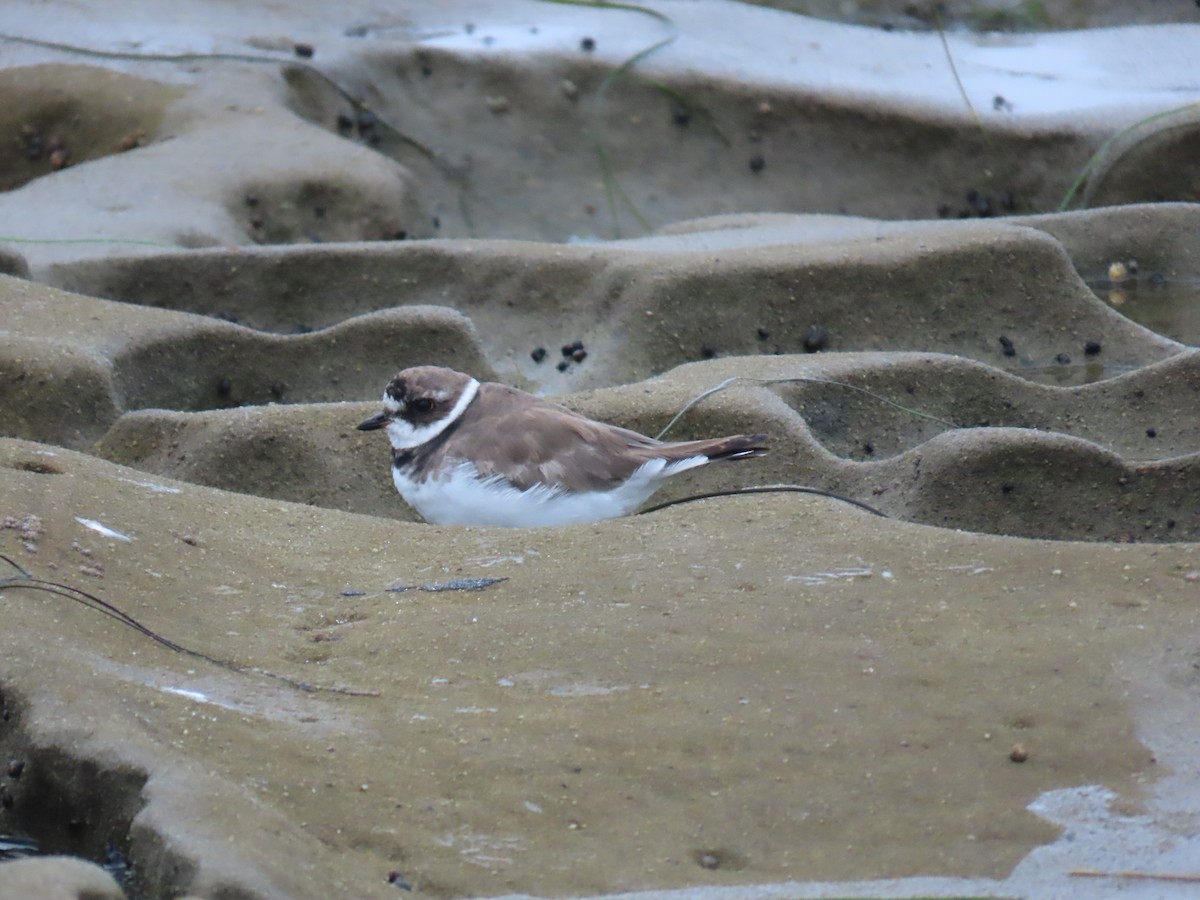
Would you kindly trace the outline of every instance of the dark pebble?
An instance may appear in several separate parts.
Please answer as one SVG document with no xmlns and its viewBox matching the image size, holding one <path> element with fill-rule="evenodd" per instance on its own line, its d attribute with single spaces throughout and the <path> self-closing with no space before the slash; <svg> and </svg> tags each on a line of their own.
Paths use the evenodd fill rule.
<svg viewBox="0 0 1200 900">
<path fill-rule="evenodd" d="M 569 367 L 569 361 L 563 360 L 558 363 L 556 367 L 557 371 L 561 373 L 566 372 Z"/>
<path fill-rule="evenodd" d="M 378 123 L 378 117 L 373 113 L 367 110 L 359 110 L 356 115 L 355 124 L 361 135 L 373 130 Z"/>
<path fill-rule="evenodd" d="M 764 157 L 760 155 L 756 155 L 749 160 L 749 168 L 754 173 L 760 173 L 765 167 L 765 161 Z"/>
<path fill-rule="evenodd" d="M 8 777 L 18 781 L 22 775 L 25 768 L 25 760 L 10 760 L 7 770 Z"/>
<path fill-rule="evenodd" d="M 1067 365 L 1071 363 L 1071 357 L 1065 353 L 1060 353 L 1056 355 L 1055 360 L 1058 363 L 1062 365 Z"/>
<path fill-rule="evenodd" d="M 341 590 L 340 595 L 346 597 L 364 596 L 366 592 L 362 590 L 354 589 Z"/>
<path fill-rule="evenodd" d="M 412 887 L 403 874 L 394 870 L 389 872 L 387 882 L 403 890 L 412 891 Z"/>
<path fill-rule="evenodd" d="M 1085 355 L 1090 356 L 1098 355 L 1102 349 L 1101 343 L 1096 341 L 1087 341 L 1084 346 L 1084 351 Z"/>
<path fill-rule="evenodd" d="M 1011 494 L 1015 489 L 1015 485 L 1011 483 L 1006 483 L 1001 485 L 1001 489 L 1003 494 Z"/>
<path fill-rule="evenodd" d="M 315 51 L 313 45 L 305 43 L 297 43 L 294 47 L 294 52 L 296 56 L 304 59 L 313 58 Z"/>
<path fill-rule="evenodd" d="M 232 386 L 231 381 L 227 378 L 221 378 L 217 384 L 217 393 L 220 398 L 228 398 L 232 392 Z"/>
<path fill-rule="evenodd" d="M 579 363 L 586 359 L 588 354 L 586 350 L 581 348 L 572 351 L 571 358 L 574 362 Z"/>
<path fill-rule="evenodd" d="M 701 346 L 700 351 L 701 357 L 705 359 L 711 359 L 717 356 L 718 350 L 711 345 L 706 344 Z"/>
<path fill-rule="evenodd" d="M 815 353 L 827 349 L 829 343 L 830 337 L 828 330 L 821 326 L 813 325 L 808 328 L 803 339 L 803 346 L 806 353 Z"/>
<path fill-rule="evenodd" d="M 531 358 L 535 363 L 539 363 L 543 362 L 547 355 L 547 350 L 543 347 L 537 347 L 530 354 Z"/>
<path fill-rule="evenodd" d="M 562 346 L 561 352 L 564 357 L 570 357 L 577 351 L 584 349 L 584 343 L 580 340 L 576 340 Z"/>
<path fill-rule="evenodd" d="M 991 201 L 988 197 L 975 190 L 969 190 L 966 195 L 966 201 L 971 211 L 976 215 L 982 218 L 992 217 L 993 213 Z"/>
<path fill-rule="evenodd" d="M 1007 357 L 1012 357 L 1016 355 L 1015 347 L 1012 340 L 1005 335 L 1001 335 L 998 339 L 1002 347 L 1002 354 Z"/>
<path fill-rule="evenodd" d="M 1146 436 L 1149 438 L 1157 438 L 1157 431 L 1155 427 L 1151 427 L 1146 429 Z"/>
<path fill-rule="evenodd" d="M 767 329 L 759 327 L 756 333 L 759 341 L 764 341 L 768 340 L 770 336 L 770 332 Z"/>
<path fill-rule="evenodd" d="M 690 122 L 690 110 L 681 104 L 677 104 L 672 107 L 672 119 L 677 126 L 686 127 Z"/>
<path fill-rule="evenodd" d="M 875 449 L 872 442 L 865 442 L 862 446 L 863 452 L 869 455 L 873 455 Z"/>
<path fill-rule="evenodd" d="M 596 44 L 595 40 L 591 37 L 584 37 L 580 42 L 581 49 L 586 52 L 591 52 L 595 50 Z"/>
</svg>

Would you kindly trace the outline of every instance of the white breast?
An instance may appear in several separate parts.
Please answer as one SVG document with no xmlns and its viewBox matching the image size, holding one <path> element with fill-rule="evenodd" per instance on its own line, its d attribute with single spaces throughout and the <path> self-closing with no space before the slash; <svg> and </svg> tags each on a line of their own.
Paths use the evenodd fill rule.
<svg viewBox="0 0 1200 900">
<path fill-rule="evenodd" d="M 667 464 L 663 459 L 652 460 L 641 466 L 627 481 L 610 491 L 573 492 L 538 485 L 522 491 L 498 477 L 480 478 L 474 466 L 465 462 L 445 470 L 438 477 L 417 483 L 399 469 L 393 467 L 393 478 L 399 494 L 429 522 L 440 525 L 473 525 L 511 527 L 541 527 L 594 522 L 630 514 L 659 488 L 667 477 L 709 462 L 706 456 L 697 456 Z"/>
</svg>

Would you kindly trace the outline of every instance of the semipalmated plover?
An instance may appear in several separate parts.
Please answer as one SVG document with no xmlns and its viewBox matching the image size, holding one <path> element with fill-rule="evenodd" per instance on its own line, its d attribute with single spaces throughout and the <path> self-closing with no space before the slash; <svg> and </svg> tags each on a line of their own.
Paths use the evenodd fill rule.
<svg viewBox="0 0 1200 900">
<path fill-rule="evenodd" d="M 383 411 L 358 425 L 359 430 L 385 429 L 392 446 L 392 475 L 400 495 L 430 523 L 439 524 L 533 527 L 592 522 L 630 514 L 672 476 L 713 461 L 754 457 L 765 453 L 765 435 L 741 435 L 705 440 L 665 443 L 629 430 L 592 420 L 548 401 L 499 383 L 481 383 L 469 375 L 443 367 L 425 366 L 402 370 L 390 381 L 383 395 Z"/>
</svg>

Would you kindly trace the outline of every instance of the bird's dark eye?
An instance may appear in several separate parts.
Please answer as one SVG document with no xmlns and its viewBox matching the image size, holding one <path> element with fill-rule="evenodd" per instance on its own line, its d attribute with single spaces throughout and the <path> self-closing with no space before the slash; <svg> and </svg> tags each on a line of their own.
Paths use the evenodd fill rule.
<svg viewBox="0 0 1200 900">
<path fill-rule="evenodd" d="M 423 414 L 428 413 L 434 410 L 436 403 L 432 398 L 422 397 L 412 401 L 412 407 L 415 412 Z"/>
</svg>

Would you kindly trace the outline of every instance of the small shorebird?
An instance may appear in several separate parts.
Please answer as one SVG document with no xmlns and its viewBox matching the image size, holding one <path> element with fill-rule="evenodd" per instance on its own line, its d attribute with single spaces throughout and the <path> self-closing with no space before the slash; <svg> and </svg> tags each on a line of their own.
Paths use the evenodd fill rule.
<svg viewBox="0 0 1200 900">
<path fill-rule="evenodd" d="M 383 411 L 358 425 L 359 431 L 385 429 L 392 446 L 392 477 L 401 496 L 431 524 L 531 527 L 593 522 L 629 514 L 655 492 L 667 478 L 713 461 L 749 458 L 765 454 L 765 435 L 742 435 L 683 442 L 661 442 L 638 433 L 583 417 L 561 406 L 499 383 L 481 383 L 469 375 L 442 367 L 424 366 L 402 370 L 390 381 L 382 397 Z"/>
</svg>

